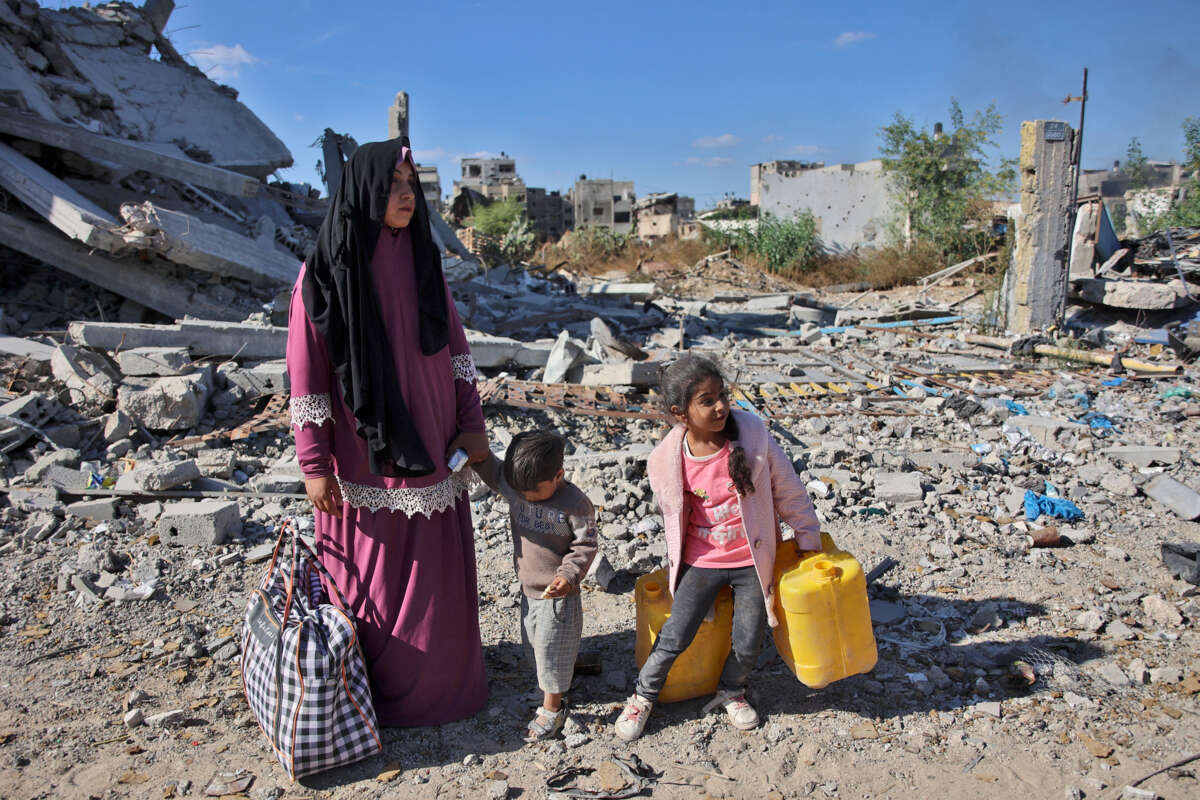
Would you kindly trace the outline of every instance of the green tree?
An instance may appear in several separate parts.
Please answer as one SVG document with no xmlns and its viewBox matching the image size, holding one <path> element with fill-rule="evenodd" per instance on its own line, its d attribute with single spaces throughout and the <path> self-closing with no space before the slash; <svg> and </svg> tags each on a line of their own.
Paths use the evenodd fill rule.
<svg viewBox="0 0 1200 800">
<path fill-rule="evenodd" d="M 989 168 L 988 153 L 997 148 L 994 137 L 1002 128 L 1003 119 L 992 104 L 982 111 L 976 111 L 969 121 L 957 101 L 951 97 L 949 110 L 950 130 L 942 135 L 918 129 L 912 120 L 897 111 L 892 122 L 880 129 L 882 161 L 885 173 L 891 178 L 897 215 L 895 236 L 907 246 L 922 240 L 934 245 L 945 258 L 958 260 L 985 252 L 991 243 L 991 200 L 1011 194 L 1015 185 L 1016 174 L 1013 162 L 1001 159 L 995 172 Z"/>
<path fill-rule="evenodd" d="M 479 231 L 487 235 L 499 238 L 505 236 L 517 220 L 525 215 L 523 204 L 513 199 L 493 203 L 487 206 L 477 205 L 473 210 L 473 226 Z"/>
<path fill-rule="evenodd" d="M 1149 186 L 1151 173 L 1147 158 L 1144 156 L 1139 139 L 1135 136 L 1131 138 L 1127 147 L 1125 163 L 1122 170 L 1129 179 L 1131 189 L 1142 189 Z"/>
<path fill-rule="evenodd" d="M 1184 135 L 1184 157 L 1183 166 L 1192 173 L 1191 179 L 1182 187 L 1182 197 L 1162 216 L 1146 223 L 1147 231 L 1173 227 L 1187 227 L 1200 226 L 1200 117 L 1188 116 L 1181 125 Z"/>
<path fill-rule="evenodd" d="M 1185 140 L 1184 165 L 1187 170 L 1195 172 L 1200 171 L 1200 117 L 1190 116 L 1185 118 L 1182 124 Z M 1194 175 L 1193 179 L 1200 179 L 1200 175 Z"/>
</svg>

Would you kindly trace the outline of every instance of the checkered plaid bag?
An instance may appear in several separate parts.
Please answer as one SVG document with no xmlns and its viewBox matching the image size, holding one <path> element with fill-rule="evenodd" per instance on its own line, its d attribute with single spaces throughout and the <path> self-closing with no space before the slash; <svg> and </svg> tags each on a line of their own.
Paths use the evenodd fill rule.
<svg viewBox="0 0 1200 800">
<path fill-rule="evenodd" d="M 364 662 L 353 621 L 340 590 L 289 520 L 282 528 L 269 565 L 258 589 L 250 595 L 242 639 L 242 681 L 249 707 L 289 776 L 294 778 L 363 759 L 382 750 Z M 280 558 L 290 537 L 290 558 Z"/>
</svg>

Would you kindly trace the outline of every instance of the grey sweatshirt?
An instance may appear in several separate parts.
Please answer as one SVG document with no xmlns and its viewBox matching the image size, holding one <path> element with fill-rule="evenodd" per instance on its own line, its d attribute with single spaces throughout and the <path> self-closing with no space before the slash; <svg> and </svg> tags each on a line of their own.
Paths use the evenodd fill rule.
<svg viewBox="0 0 1200 800">
<path fill-rule="evenodd" d="M 538 598 L 557 575 L 571 583 L 571 593 L 576 593 L 597 553 L 597 538 L 594 507 L 585 494 L 571 483 L 565 482 L 547 501 L 531 504 L 518 492 L 510 487 L 504 479 L 501 463 L 493 454 L 487 460 L 473 466 L 480 478 L 493 490 L 505 498 L 509 504 L 515 570 L 526 596 Z"/>
</svg>

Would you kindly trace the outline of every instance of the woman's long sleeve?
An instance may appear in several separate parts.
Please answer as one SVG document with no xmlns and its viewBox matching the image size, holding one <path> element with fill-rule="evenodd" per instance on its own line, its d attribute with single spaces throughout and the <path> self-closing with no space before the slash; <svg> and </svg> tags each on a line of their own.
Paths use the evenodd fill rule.
<svg viewBox="0 0 1200 800">
<path fill-rule="evenodd" d="M 447 295 L 450 341 L 449 343 L 456 395 L 456 411 L 457 427 L 460 432 L 485 433 L 486 427 L 476 381 L 477 373 L 464 330 L 451 294 L 447 287 Z"/>
<path fill-rule="evenodd" d="M 298 461 L 305 479 L 334 475 L 332 448 L 333 431 L 332 382 L 332 370 L 323 340 L 309 319 L 302 299 L 299 280 L 292 292 L 289 317 L 286 360 L 290 383 L 290 411 Z"/>
</svg>

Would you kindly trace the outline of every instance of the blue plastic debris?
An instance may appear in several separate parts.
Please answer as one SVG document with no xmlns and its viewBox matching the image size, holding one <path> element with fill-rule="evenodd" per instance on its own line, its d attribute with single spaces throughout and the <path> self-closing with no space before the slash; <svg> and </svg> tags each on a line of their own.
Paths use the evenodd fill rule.
<svg viewBox="0 0 1200 800">
<path fill-rule="evenodd" d="M 1091 405 L 1091 402 L 1087 394 L 1083 392 L 1078 392 L 1073 395 L 1073 399 L 1085 410 L 1089 409 Z"/>
<path fill-rule="evenodd" d="M 981 442 L 970 445 L 972 451 L 979 455 L 986 455 L 992 451 L 992 444 L 985 442 Z"/>
<path fill-rule="evenodd" d="M 1121 377 L 1116 377 L 1102 382 L 1101 385 L 1107 387 L 1114 387 L 1122 385 L 1126 379 Z"/>
<path fill-rule="evenodd" d="M 1006 400 L 1005 403 L 1008 410 L 1014 414 L 1019 415 L 1028 415 L 1028 411 L 1023 405 L 1011 400 Z"/>
<path fill-rule="evenodd" d="M 1083 512 L 1072 502 L 1063 498 L 1054 498 L 1041 495 L 1031 490 L 1026 490 L 1024 498 L 1025 515 L 1028 521 L 1036 521 L 1040 516 L 1045 515 L 1069 521 L 1075 521 L 1083 518 Z"/>
</svg>

